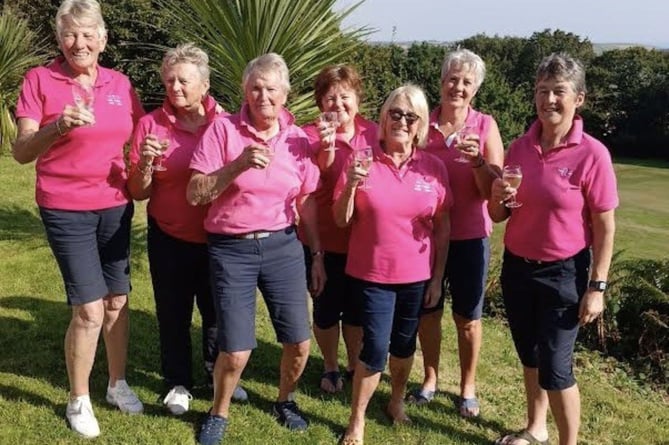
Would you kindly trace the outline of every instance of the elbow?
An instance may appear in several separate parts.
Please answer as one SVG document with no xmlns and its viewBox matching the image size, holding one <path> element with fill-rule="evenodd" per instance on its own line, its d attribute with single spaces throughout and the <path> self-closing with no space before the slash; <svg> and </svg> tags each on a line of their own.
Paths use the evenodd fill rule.
<svg viewBox="0 0 669 445">
<path fill-rule="evenodd" d="M 13 147 L 12 150 L 12 156 L 16 162 L 17 162 L 22 165 L 27 164 L 35 160 L 27 156 L 15 147 Z"/>
</svg>

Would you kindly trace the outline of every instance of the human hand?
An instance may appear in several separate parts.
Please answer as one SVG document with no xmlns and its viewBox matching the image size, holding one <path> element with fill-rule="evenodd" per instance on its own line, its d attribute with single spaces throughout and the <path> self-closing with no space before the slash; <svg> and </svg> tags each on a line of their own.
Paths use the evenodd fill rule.
<svg viewBox="0 0 669 445">
<path fill-rule="evenodd" d="M 258 169 L 264 169 L 268 167 L 273 156 L 273 153 L 270 148 L 266 145 L 256 143 L 252 143 L 244 148 L 242 152 L 235 160 L 241 164 L 243 171 L 251 168 Z"/>
<path fill-rule="evenodd" d="M 603 292 L 588 289 L 582 299 L 579 306 L 579 325 L 583 326 L 595 320 L 604 311 L 604 297 Z"/>
<path fill-rule="evenodd" d="M 435 307 L 441 297 L 442 289 L 442 279 L 432 278 L 428 284 L 424 297 L 423 307 L 428 308 Z"/>
<path fill-rule="evenodd" d="M 65 134 L 72 130 L 79 127 L 95 124 L 95 117 L 91 111 L 85 107 L 79 106 L 66 105 L 59 119 L 59 127 Z"/>
<path fill-rule="evenodd" d="M 312 263 L 310 272 L 311 276 L 311 285 L 309 291 L 312 297 L 313 298 L 318 297 L 322 293 L 327 279 L 323 261 L 323 255 L 319 254 L 312 257 Z"/>
</svg>

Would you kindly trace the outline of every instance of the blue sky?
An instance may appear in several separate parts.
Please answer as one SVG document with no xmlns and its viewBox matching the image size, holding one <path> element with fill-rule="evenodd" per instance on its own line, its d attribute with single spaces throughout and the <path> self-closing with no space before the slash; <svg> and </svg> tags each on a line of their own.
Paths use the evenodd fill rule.
<svg viewBox="0 0 669 445">
<path fill-rule="evenodd" d="M 346 26 L 368 26 L 379 30 L 368 39 L 374 41 L 421 41 L 425 40 L 448 41 L 458 40 L 480 33 L 490 35 L 527 37 L 536 31 L 541 31 L 547 28 L 558 29 L 589 38 L 594 43 L 635 43 L 669 47 L 669 0 L 555 0 L 551 1 L 533 0 L 416 0 L 367 0 L 344 22 Z M 335 8 L 340 10 L 354 4 L 358 0 L 337 0 Z M 393 26 L 395 31 L 393 40 Z"/>
</svg>

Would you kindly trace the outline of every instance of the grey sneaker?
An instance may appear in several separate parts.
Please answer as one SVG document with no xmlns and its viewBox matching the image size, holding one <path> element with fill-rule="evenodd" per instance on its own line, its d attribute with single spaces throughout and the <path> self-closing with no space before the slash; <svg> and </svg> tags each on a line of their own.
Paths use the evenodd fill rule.
<svg viewBox="0 0 669 445">
<path fill-rule="evenodd" d="M 117 380 L 115 386 L 113 387 L 108 386 L 106 396 L 107 402 L 119 408 L 122 412 L 132 414 L 140 414 L 143 410 L 143 405 L 134 392 L 127 384 L 125 380 Z"/>
</svg>

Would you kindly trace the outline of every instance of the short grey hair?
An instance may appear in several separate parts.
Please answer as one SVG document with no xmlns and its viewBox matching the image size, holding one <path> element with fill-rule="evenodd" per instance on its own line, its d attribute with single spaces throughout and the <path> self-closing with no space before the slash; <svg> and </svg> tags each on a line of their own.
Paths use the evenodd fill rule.
<svg viewBox="0 0 669 445">
<path fill-rule="evenodd" d="M 95 0 L 63 0 L 56 14 L 56 28 L 57 38 L 59 42 L 63 31 L 65 17 L 69 17 L 75 25 L 80 25 L 81 19 L 90 19 L 96 24 L 99 38 L 107 38 L 107 33 L 106 26 L 102 16 L 100 4 Z"/>
<path fill-rule="evenodd" d="M 586 94 L 586 87 L 585 70 L 581 62 L 566 53 L 552 53 L 541 61 L 537 69 L 535 83 L 547 79 L 558 79 L 571 83 L 574 90 L 577 94 L 581 93 Z"/>
<path fill-rule="evenodd" d="M 441 73 L 441 82 L 443 83 L 451 69 L 463 69 L 474 72 L 475 77 L 475 87 L 477 91 L 485 79 L 486 71 L 486 67 L 484 62 L 480 56 L 470 50 L 457 48 L 457 50 L 450 52 L 446 55 L 442 64 Z"/>
<path fill-rule="evenodd" d="M 208 55 L 200 48 L 191 42 L 189 42 L 168 50 L 164 55 L 160 71 L 162 80 L 164 80 L 164 76 L 167 69 L 177 64 L 189 63 L 195 65 L 197 68 L 203 81 L 209 81 L 210 76 L 209 59 Z"/>
<path fill-rule="evenodd" d="M 252 60 L 248 63 L 243 73 L 242 82 L 242 87 L 243 91 L 246 91 L 248 81 L 251 76 L 257 74 L 264 74 L 273 72 L 279 75 L 281 85 L 284 89 L 287 95 L 290 91 L 290 84 L 289 71 L 286 63 L 283 57 L 275 53 L 267 53 Z"/>
<path fill-rule="evenodd" d="M 389 111 L 400 98 L 404 98 L 409 104 L 412 112 L 419 116 L 419 118 L 415 125 L 419 126 L 414 142 L 417 147 L 422 148 L 426 145 L 429 125 L 429 112 L 428 103 L 425 94 L 421 88 L 412 84 L 406 84 L 397 88 L 391 92 L 381 108 L 379 119 L 379 138 L 381 141 L 385 140 L 385 129 Z"/>
</svg>

